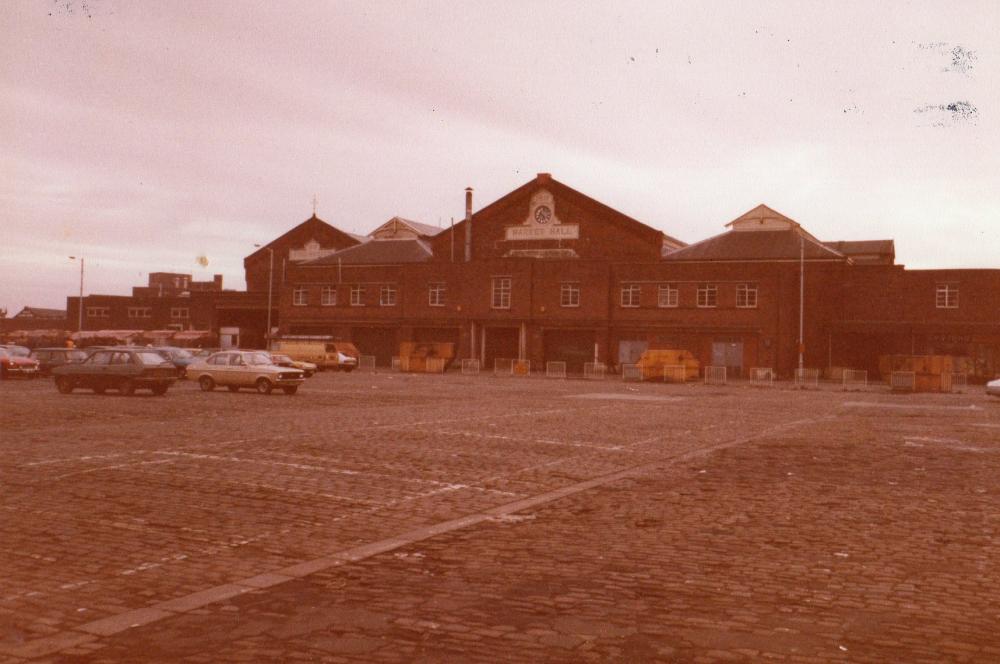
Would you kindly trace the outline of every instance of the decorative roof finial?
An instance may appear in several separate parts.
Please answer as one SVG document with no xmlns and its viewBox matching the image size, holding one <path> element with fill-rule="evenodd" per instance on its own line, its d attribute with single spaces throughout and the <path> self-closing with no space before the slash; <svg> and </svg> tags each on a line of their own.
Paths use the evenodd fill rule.
<svg viewBox="0 0 1000 664">
<path fill-rule="evenodd" d="M 317 199 L 314 193 L 314 196 L 312 200 L 313 206 L 313 217 L 317 216 L 316 215 L 317 205 Z"/>
</svg>

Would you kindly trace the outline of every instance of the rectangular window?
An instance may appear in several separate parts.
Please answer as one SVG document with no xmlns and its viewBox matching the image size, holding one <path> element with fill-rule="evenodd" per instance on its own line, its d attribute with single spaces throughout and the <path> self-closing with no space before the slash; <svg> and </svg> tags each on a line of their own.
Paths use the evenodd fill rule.
<svg viewBox="0 0 1000 664">
<path fill-rule="evenodd" d="M 580 286 L 576 283 L 562 283 L 560 286 L 560 307 L 580 307 Z"/>
<path fill-rule="evenodd" d="M 170 309 L 170 315 L 171 319 L 190 319 L 190 313 L 189 308 L 185 307 L 175 307 Z"/>
<path fill-rule="evenodd" d="M 959 304 L 959 289 L 958 284 L 937 284 L 936 289 L 936 308 L 958 308 Z"/>
<path fill-rule="evenodd" d="M 128 318 L 151 318 L 151 307 L 128 307 Z"/>
<path fill-rule="evenodd" d="M 494 277 L 492 280 L 492 290 L 491 307 L 494 309 L 509 309 L 511 298 L 511 277 Z"/>
<path fill-rule="evenodd" d="M 736 304 L 737 308 L 757 308 L 757 297 L 758 293 L 756 284 L 750 283 L 746 283 L 737 285 L 736 294 Z"/>
<path fill-rule="evenodd" d="M 717 307 L 717 286 L 714 284 L 699 284 L 697 291 L 697 306 L 700 308 L 712 308 Z"/>
<path fill-rule="evenodd" d="M 396 306 L 396 295 L 397 293 L 395 285 L 387 284 L 380 287 L 380 306 Z"/>
<path fill-rule="evenodd" d="M 330 286 L 323 286 L 321 292 L 321 306 L 335 306 L 337 302 L 337 292 L 336 287 Z"/>
<path fill-rule="evenodd" d="M 636 308 L 640 306 L 641 288 L 639 285 L 633 284 L 626 285 L 621 288 L 620 302 L 620 306 L 624 308 Z"/>
<path fill-rule="evenodd" d="M 86 314 L 88 318 L 110 318 L 110 307 L 86 307 Z"/>
<path fill-rule="evenodd" d="M 304 306 L 308 305 L 308 290 L 304 287 L 297 287 L 293 289 L 293 300 L 292 302 L 293 306 Z"/>
<path fill-rule="evenodd" d="M 678 307 L 679 297 L 679 291 L 675 284 L 665 284 L 658 287 L 658 307 L 665 308 L 674 308 Z"/>
<path fill-rule="evenodd" d="M 362 285 L 358 284 L 351 285 L 350 298 L 350 306 L 364 306 L 364 297 L 365 291 Z"/>
<path fill-rule="evenodd" d="M 430 283 L 428 289 L 428 305 L 438 307 L 445 306 L 445 298 L 446 288 L 444 283 L 437 282 L 439 283 Z"/>
</svg>

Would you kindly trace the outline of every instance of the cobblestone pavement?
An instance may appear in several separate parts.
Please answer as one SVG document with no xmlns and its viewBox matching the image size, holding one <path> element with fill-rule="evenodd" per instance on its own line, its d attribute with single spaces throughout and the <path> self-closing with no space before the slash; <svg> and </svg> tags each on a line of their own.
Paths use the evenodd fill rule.
<svg viewBox="0 0 1000 664">
<path fill-rule="evenodd" d="M 1000 590 L 998 471 L 1000 467 L 1000 404 L 973 388 L 968 394 L 896 396 L 883 392 L 810 391 L 480 377 L 353 373 L 316 376 L 295 396 L 200 391 L 184 382 L 165 396 L 59 395 L 48 381 L 0 382 L 3 416 L 0 435 L 0 662 L 515 661 L 1000 661 Z"/>
</svg>

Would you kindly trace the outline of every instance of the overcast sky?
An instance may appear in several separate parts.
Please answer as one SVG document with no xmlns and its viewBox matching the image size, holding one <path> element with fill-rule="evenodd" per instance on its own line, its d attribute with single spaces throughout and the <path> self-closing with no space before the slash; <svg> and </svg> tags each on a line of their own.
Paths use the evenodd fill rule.
<svg viewBox="0 0 1000 664">
<path fill-rule="evenodd" d="M 822 240 L 895 238 L 898 261 L 910 267 L 1000 267 L 1000 79 L 998 38 L 1000 2 L 801 3 L 601 2 L 147 2 L 107 0 L 5 2 L 0 18 L 0 305 L 14 314 L 24 305 L 62 307 L 78 287 L 78 267 L 67 256 L 86 257 L 85 292 L 126 294 L 152 271 L 190 272 L 199 280 L 221 272 L 228 288 L 244 288 L 241 258 L 310 216 L 315 195 L 320 217 L 343 230 L 364 234 L 394 215 L 445 226 L 463 213 L 465 186 L 473 186 L 476 210 L 542 172 L 687 243 L 724 231 L 723 225 L 761 201 L 796 220 Z"/>
</svg>

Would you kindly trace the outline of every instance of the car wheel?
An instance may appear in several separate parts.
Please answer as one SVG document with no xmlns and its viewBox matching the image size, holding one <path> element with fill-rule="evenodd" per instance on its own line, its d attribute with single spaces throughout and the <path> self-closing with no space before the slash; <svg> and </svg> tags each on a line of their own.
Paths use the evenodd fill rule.
<svg viewBox="0 0 1000 664">
<path fill-rule="evenodd" d="M 286 395 L 294 395 L 297 391 L 298 387 L 296 384 L 291 386 L 286 386 L 282 387 L 282 389 Z"/>
<path fill-rule="evenodd" d="M 55 383 L 58 391 L 63 394 L 68 394 L 72 393 L 74 386 L 73 381 L 69 378 L 64 376 L 56 377 Z"/>
<path fill-rule="evenodd" d="M 267 379 L 262 377 L 257 380 L 255 384 L 256 389 L 258 393 L 265 394 L 270 394 L 273 388 L 271 382 Z"/>
<path fill-rule="evenodd" d="M 169 386 L 166 384 L 156 384 L 151 387 L 152 393 L 155 395 L 160 396 L 165 395 L 167 391 Z"/>
<path fill-rule="evenodd" d="M 346 373 L 351 373 L 349 372 L 353 371 L 353 367 L 348 367 L 344 368 L 344 370 Z"/>
<path fill-rule="evenodd" d="M 117 384 L 117 389 L 120 395 L 127 396 L 133 395 L 135 390 L 135 386 L 132 380 L 127 378 L 122 378 Z"/>
<path fill-rule="evenodd" d="M 203 391 L 209 392 L 213 390 L 215 386 L 214 380 L 209 376 L 201 376 L 198 381 L 200 389 Z"/>
<path fill-rule="evenodd" d="M 239 391 L 239 386 L 237 385 L 229 385 L 227 387 L 230 392 L 234 392 L 234 393 Z"/>
</svg>

